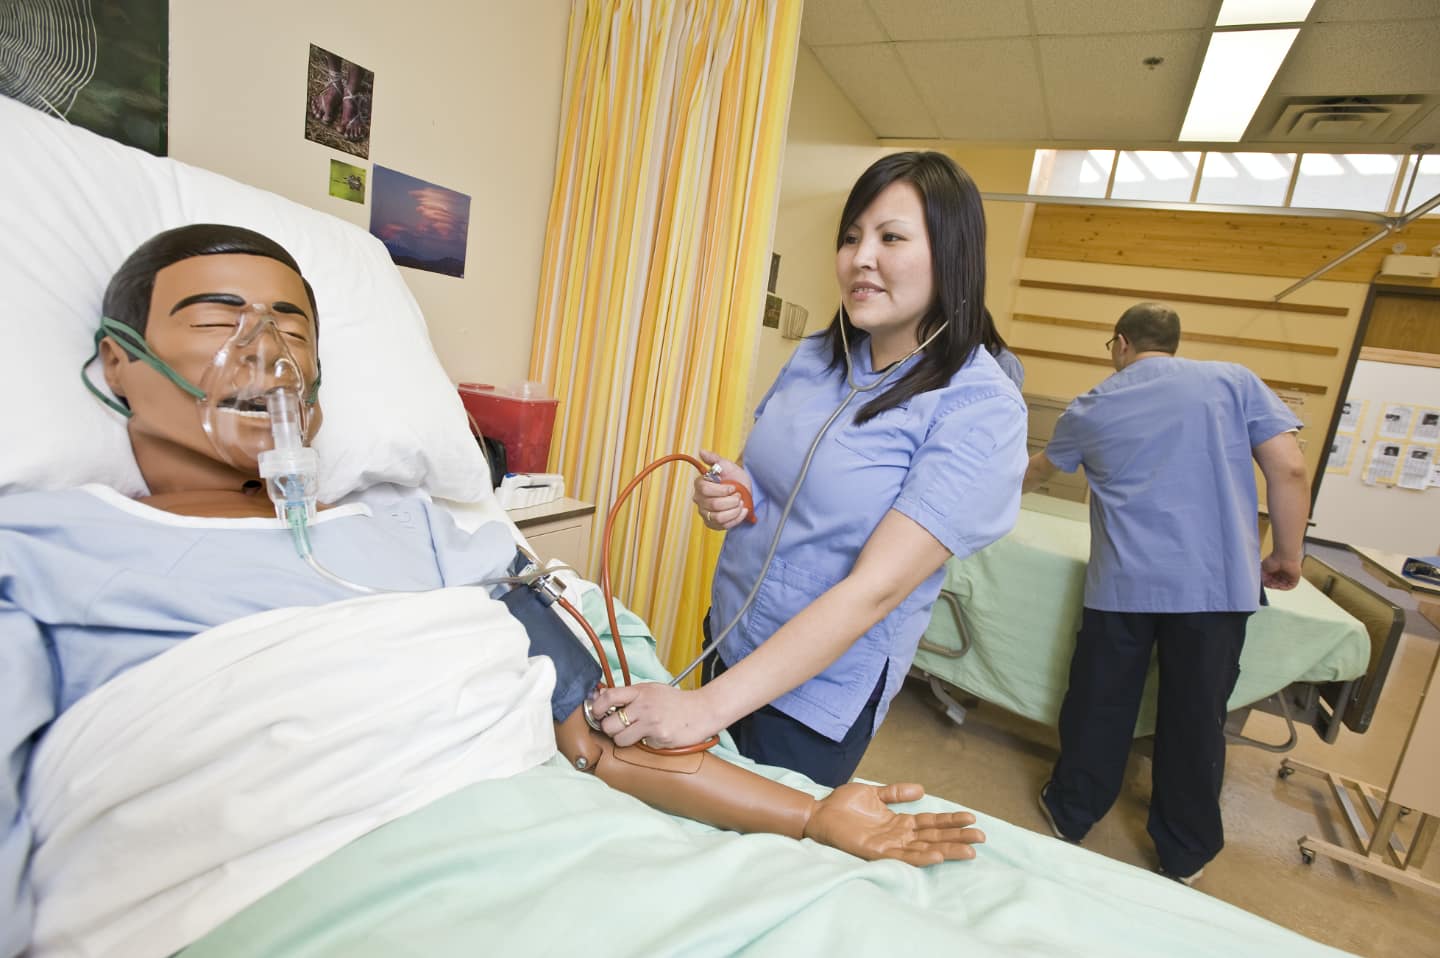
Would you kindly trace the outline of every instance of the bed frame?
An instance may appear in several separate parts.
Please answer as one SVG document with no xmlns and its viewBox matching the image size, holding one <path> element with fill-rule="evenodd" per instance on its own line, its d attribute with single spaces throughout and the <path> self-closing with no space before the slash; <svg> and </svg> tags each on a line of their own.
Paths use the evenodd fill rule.
<svg viewBox="0 0 1440 958">
<path fill-rule="evenodd" d="M 1381 694 L 1405 624 L 1405 611 L 1378 593 L 1313 556 L 1306 556 L 1301 569 L 1304 578 L 1363 625 L 1370 639 L 1370 661 L 1364 675 L 1349 681 L 1318 683 L 1297 681 L 1269 698 L 1231 714 L 1226 729 L 1231 744 L 1248 745 L 1278 752 L 1288 751 L 1298 742 L 1296 723 L 1308 724 L 1327 743 L 1334 743 L 1342 726 L 1360 735 L 1368 729 Z M 1252 708 L 1281 716 L 1288 722 L 1288 741 L 1278 744 L 1265 743 L 1245 736 L 1239 731 Z"/>
<path fill-rule="evenodd" d="M 1303 560 L 1302 573 L 1306 580 L 1361 623 L 1370 638 L 1370 660 L 1363 676 L 1343 682 L 1295 682 L 1268 698 L 1231 712 L 1226 723 L 1226 738 L 1231 744 L 1249 746 L 1279 753 L 1291 750 L 1298 741 L 1298 725 L 1310 725 L 1326 744 L 1335 742 L 1342 726 L 1360 735 L 1368 729 L 1404 628 L 1404 610 L 1371 589 L 1311 555 Z M 979 703 L 973 695 L 913 666 L 910 675 L 926 681 L 945 714 L 956 724 L 963 724 L 969 710 Z M 942 589 L 940 599 L 954 623 L 961 641 L 960 649 L 946 648 L 922 639 L 919 648 L 949 658 L 959 658 L 967 653 L 974 641 L 963 621 L 958 597 Z M 1252 709 L 1283 717 L 1287 724 L 1287 740 L 1273 744 L 1244 735 L 1241 730 Z"/>
</svg>

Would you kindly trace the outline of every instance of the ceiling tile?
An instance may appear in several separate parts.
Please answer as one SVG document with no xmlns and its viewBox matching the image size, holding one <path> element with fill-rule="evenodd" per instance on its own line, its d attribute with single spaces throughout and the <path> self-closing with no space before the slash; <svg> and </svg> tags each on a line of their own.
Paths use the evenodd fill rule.
<svg viewBox="0 0 1440 958">
<path fill-rule="evenodd" d="M 1046 97 L 1053 136 L 1060 140 L 1114 141 L 1118 143 L 1174 140 L 1178 135 L 1209 35 L 1196 31 L 1172 31 L 1159 33 L 1074 37 L 1045 37 L 1038 40 Z M 1141 62 L 1150 56 L 1164 57 L 1164 62 L 1152 70 Z"/>
<path fill-rule="evenodd" d="M 940 133 L 895 52 L 895 43 L 816 47 L 812 50 L 832 80 L 879 137 L 904 138 L 935 138 Z"/>
<path fill-rule="evenodd" d="M 1036 68 L 1033 43 L 1030 39 L 993 39 L 970 41 L 946 41 L 897 44 L 899 56 L 931 114 L 935 117 L 942 137 L 975 141 L 1009 141 L 1043 139 L 1048 135 L 1044 103 Z"/>
<path fill-rule="evenodd" d="M 871 12 L 866 0 L 805 0 L 802 16 L 801 42 L 812 47 L 837 44 L 881 42 L 891 39 Z"/>
<path fill-rule="evenodd" d="M 1214 23 L 1219 6 L 1216 0 L 1111 0 L 1104 4 L 1078 3 L 1073 0 L 1030 0 L 1037 32 L 1041 35 L 1058 34 L 1070 35 L 1116 33 L 1128 33 L 1210 28 Z"/>
<path fill-rule="evenodd" d="M 1432 144 L 1428 152 L 1435 152 L 1435 145 L 1440 143 L 1440 108 L 1436 108 L 1405 132 L 1405 143 L 1406 147 L 1412 147 L 1416 144 L 1425 143 Z"/>
<path fill-rule="evenodd" d="M 1388 20 L 1427 18 L 1440 16 L 1440 5 L 1434 0 L 1318 0 L 1312 13 L 1311 22 Z"/>
<path fill-rule="evenodd" d="M 1404 93 L 1440 91 L 1440 17 L 1431 20 L 1311 24 L 1303 28 L 1272 86 L 1272 90 L 1289 95 Z"/>
<path fill-rule="evenodd" d="M 869 5 L 891 38 L 898 41 L 964 39 L 1029 35 L 1032 29 L 1025 3 L 1012 0 L 869 0 Z"/>
</svg>

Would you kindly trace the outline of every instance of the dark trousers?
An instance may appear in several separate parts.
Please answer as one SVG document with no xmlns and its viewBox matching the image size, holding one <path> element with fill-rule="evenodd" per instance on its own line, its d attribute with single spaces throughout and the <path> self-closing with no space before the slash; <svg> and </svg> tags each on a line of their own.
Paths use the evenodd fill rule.
<svg viewBox="0 0 1440 958">
<path fill-rule="evenodd" d="M 799 721 L 768 705 L 736 721 L 728 729 L 740 753 L 759 763 L 792 769 L 806 775 L 819 784 L 836 787 L 850 780 L 873 736 L 874 718 L 884 686 L 887 664 L 869 699 L 851 728 L 839 742 L 830 739 Z M 725 671 L 726 667 L 717 652 L 705 661 L 702 672 L 702 682 L 707 683 Z M 707 643 L 710 638 L 708 616 L 704 626 Z"/>
<path fill-rule="evenodd" d="M 1249 612 L 1159 614 L 1108 612 L 1085 608 L 1059 724 L 1061 750 L 1045 798 L 1061 832 L 1079 840 L 1110 809 L 1120 790 L 1153 647 L 1158 655 L 1159 684 L 1148 829 L 1166 873 L 1191 875 L 1222 850 L 1224 840 L 1219 801 L 1224 772 L 1226 703 L 1239 675 L 1239 659 Z"/>
</svg>

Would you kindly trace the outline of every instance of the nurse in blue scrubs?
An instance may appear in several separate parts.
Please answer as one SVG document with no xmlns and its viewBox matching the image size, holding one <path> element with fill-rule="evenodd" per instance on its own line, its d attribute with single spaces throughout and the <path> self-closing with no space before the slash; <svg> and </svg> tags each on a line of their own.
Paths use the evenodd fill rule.
<svg viewBox="0 0 1440 958">
<path fill-rule="evenodd" d="M 728 727 L 742 752 L 759 762 L 792 768 L 830 786 L 848 781 L 902 683 L 939 593 L 946 559 L 971 554 L 1004 535 L 1015 523 L 1026 460 L 1026 413 L 1019 391 L 986 348 L 990 325 L 985 308 L 985 224 L 979 192 L 968 175 L 943 153 L 911 152 L 886 155 L 861 174 L 844 206 L 835 243 L 840 306 L 826 331 L 804 339 L 760 403 L 740 466 L 720 459 L 722 482 L 696 481 L 695 502 L 707 527 L 728 532 L 713 584 L 709 626 L 718 632 L 740 615 L 707 665 L 707 682 L 694 692 L 650 684 L 601 692 L 597 711 L 624 706 L 603 723 L 618 744 L 686 746 Z M 821 439 L 768 568 L 764 562 L 813 437 L 850 394 L 853 386 L 862 390 Z M 750 524 L 734 483 L 751 488 L 757 522 Z M 741 611 L 757 580 L 761 584 L 753 604 Z"/>
</svg>

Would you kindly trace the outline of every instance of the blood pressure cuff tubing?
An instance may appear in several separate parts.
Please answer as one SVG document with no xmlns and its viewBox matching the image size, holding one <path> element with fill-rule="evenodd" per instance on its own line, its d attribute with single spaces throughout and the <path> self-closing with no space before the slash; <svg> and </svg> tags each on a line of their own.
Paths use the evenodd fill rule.
<svg viewBox="0 0 1440 958">
<path fill-rule="evenodd" d="M 553 720 L 560 723 L 579 707 L 600 681 L 602 672 L 598 663 L 560 618 L 560 613 L 552 606 L 548 606 L 534 589 L 520 585 L 501 596 L 500 600 L 525 629 L 529 638 L 529 654 L 548 656 L 554 665 L 557 679 L 551 699 Z"/>
</svg>

